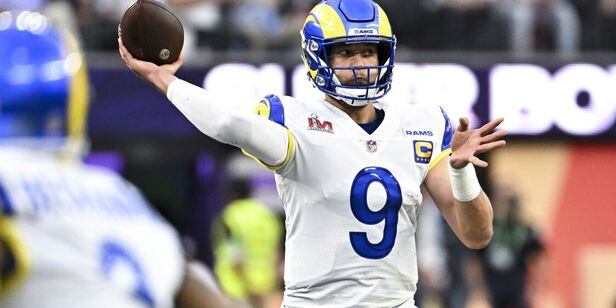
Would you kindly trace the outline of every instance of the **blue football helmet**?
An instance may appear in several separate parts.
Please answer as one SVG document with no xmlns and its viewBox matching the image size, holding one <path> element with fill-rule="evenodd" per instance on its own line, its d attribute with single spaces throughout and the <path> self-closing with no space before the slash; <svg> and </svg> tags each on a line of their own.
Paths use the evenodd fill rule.
<svg viewBox="0 0 616 308">
<path fill-rule="evenodd" d="M 371 0 L 325 0 L 314 7 L 306 19 L 301 33 L 302 41 L 302 58 L 308 70 L 308 76 L 314 86 L 323 92 L 352 106 L 362 106 L 383 96 L 391 89 L 392 74 L 394 63 L 396 39 L 392 32 L 388 18 L 380 6 Z M 379 62 L 377 66 L 330 67 L 328 63 L 331 47 L 336 44 L 352 44 L 354 43 L 371 43 L 377 45 Z M 374 84 L 361 84 L 355 77 L 355 83 L 351 85 L 343 85 L 338 79 L 334 72 L 341 70 L 351 70 L 356 77 L 356 70 L 367 70 L 369 75 L 371 69 L 377 71 L 378 75 Z"/>
<path fill-rule="evenodd" d="M 21 144 L 41 146 L 62 150 L 66 147 L 85 146 L 85 132 L 88 102 L 88 82 L 85 61 L 78 47 L 77 41 L 70 35 L 52 26 L 46 17 L 36 12 L 23 11 L 19 12 L 5 11 L 0 13 L 0 142 L 17 142 Z"/>
</svg>

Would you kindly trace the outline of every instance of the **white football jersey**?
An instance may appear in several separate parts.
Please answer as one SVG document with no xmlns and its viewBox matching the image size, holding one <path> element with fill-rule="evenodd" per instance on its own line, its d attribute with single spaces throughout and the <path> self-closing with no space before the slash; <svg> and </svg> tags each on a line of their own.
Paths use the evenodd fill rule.
<svg viewBox="0 0 616 308">
<path fill-rule="evenodd" d="M 293 134 L 294 151 L 289 161 L 276 172 L 277 188 L 286 213 L 286 238 L 284 307 L 414 307 L 414 295 L 418 278 L 415 241 L 417 211 L 422 201 L 420 187 L 430 168 L 448 154 L 453 131 L 447 117 L 440 107 L 425 105 L 395 105 L 378 103 L 374 106 L 385 111 L 384 119 L 376 131 L 369 135 L 344 112 L 323 100 L 301 101 L 291 97 L 279 97 L 270 95 L 260 103 L 262 114 L 286 127 Z"/>
<path fill-rule="evenodd" d="M 183 280 L 184 264 L 181 246 L 176 233 L 158 214 L 151 209 L 138 190 L 115 173 L 99 168 L 73 163 L 60 163 L 52 157 L 29 151 L 1 148 L 0 153 L 0 236 L 11 251 L 14 267 L 8 278 L 1 282 L 0 307 L 29 307 L 48 308 L 63 307 L 172 307 L 175 294 Z"/>
</svg>

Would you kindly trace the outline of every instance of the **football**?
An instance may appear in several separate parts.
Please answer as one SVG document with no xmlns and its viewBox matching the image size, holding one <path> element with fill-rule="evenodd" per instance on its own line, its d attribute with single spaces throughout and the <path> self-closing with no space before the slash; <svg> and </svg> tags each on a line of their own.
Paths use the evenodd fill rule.
<svg viewBox="0 0 616 308">
<path fill-rule="evenodd" d="M 170 9 L 160 2 L 153 0 L 138 0 L 125 11 L 118 29 L 118 33 L 121 38 L 123 43 L 132 56 L 138 59 L 152 62 L 158 65 L 174 63 L 177 60 L 181 52 L 184 40 L 184 34 L 183 27 L 179 19 L 172 13 Z"/>
</svg>

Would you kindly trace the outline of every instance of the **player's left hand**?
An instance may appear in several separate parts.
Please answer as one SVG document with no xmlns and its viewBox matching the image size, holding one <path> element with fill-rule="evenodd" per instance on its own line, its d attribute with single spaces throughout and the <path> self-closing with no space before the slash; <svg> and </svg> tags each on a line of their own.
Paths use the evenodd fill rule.
<svg viewBox="0 0 616 308">
<path fill-rule="evenodd" d="M 476 154 L 486 152 L 506 145 L 506 141 L 501 139 L 507 135 L 507 131 L 501 130 L 493 132 L 494 129 L 503 122 L 504 118 L 499 118 L 491 121 L 478 129 L 469 130 L 469 119 L 465 117 L 459 118 L 459 125 L 452 139 L 452 153 L 449 162 L 452 167 L 457 169 L 465 167 L 469 163 L 482 168 L 487 167 L 488 163 L 475 156 Z"/>
</svg>

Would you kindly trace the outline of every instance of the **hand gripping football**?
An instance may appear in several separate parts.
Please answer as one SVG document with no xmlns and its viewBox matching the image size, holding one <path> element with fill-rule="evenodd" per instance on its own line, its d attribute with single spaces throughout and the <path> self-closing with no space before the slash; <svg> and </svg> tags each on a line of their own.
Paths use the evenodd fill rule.
<svg viewBox="0 0 616 308">
<path fill-rule="evenodd" d="M 184 38 L 183 26 L 177 17 L 163 3 L 153 0 L 138 0 L 126 10 L 119 26 L 118 31 L 123 43 L 132 56 L 138 59 L 152 62 L 158 65 L 174 63 L 178 58 L 182 49 Z"/>
</svg>

